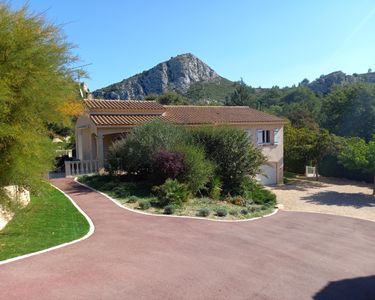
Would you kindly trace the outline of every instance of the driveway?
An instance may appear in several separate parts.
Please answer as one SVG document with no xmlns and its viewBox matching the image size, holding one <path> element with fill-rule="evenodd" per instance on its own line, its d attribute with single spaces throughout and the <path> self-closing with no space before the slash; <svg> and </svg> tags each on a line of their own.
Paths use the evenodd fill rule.
<svg viewBox="0 0 375 300">
<path fill-rule="evenodd" d="M 319 182 L 312 180 L 305 180 L 297 179 L 288 184 L 281 186 L 276 186 L 268 188 L 277 195 L 278 203 L 282 205 L 285 210 L 325 213 L 359 218 L 367 220 L 375 221 L 375 198 L 372 194 L 372 186 L 368 184 L 343 179 L 327 178 L 322 178 Z"/>
<path fill-rule="evenodd" d="M 0 266 L 0 299 L 7 299 L 279 299 L 375 299 L 375 223 L 357 219 L 329 215 L 282 211 L 270 217 L 251 222 L 229 223 L 179 218 L 148 216 L 128 211 L 119 207 L 100 194 L 91 191 L 68 179 L 55 179 L 54 184 L 66 191 L 91 218 L 96 227 L 93 235 L 81 242 L 49 252 Z"/>
</svg>

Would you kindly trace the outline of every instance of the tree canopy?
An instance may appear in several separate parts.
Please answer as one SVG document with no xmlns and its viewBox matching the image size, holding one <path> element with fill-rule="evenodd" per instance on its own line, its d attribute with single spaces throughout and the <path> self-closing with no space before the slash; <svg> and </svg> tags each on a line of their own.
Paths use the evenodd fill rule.
<svg viewBox="0 0 375 300">
<path fill-rule="evenodd" d="M 0 4 L 0 171 L 0 185 L 15 184 L 32 186 L 35 181 L 45 175 L 52 163 L 54 154 L 54 150 L 48 135 L 47 124 L 68 122 L 72 107 L 79 106 L 76 101 L 76 89 L 69 66 L 78 59 L 71 52 L 71 45 L 67 43 L 60 29 L 46 21 L 42 15 L 30 14 L 26 7 L 14 11 L 4 4 Z"/>
<path fill-rule="evenodd" d="M 374 175 L 374 180 L 373 195 L 375 195 L 375 135 L 372 140 L 367 143 L 364 139 L 358 138 L 353 138 L 348 140 L 345 146 L 341 151 L 339 155 L 339 162 L 349 169 L 359 169 L 365 172 L 372 172 Z"/>
</svg>

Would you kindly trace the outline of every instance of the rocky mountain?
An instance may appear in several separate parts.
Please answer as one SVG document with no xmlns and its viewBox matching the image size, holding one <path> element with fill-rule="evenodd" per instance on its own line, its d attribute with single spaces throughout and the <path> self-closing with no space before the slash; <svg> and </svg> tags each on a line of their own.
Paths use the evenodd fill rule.
<svg viewBox="0 0 375 300">
<path fill-rule="evenodd" d="M 318 78 L 310 83 L 306 80 L 302 81 L 300 85 L 305 85 L 318 94 L 325 94 L 329 92 L 330 88 L 334 85 L 342 85 L 346 84 L 363 82 L 364 83 L 375 83 L 375 72 L 371 72 L 369 69 L 369 72 L 360 74 L 355 73 L 352 75 L 348 75 L 341 71 L 333 72 L 327 75 L 323 75 Z"/>
<path fill-rule="evenodd" d="M 148 70 L 101 89 L 92 92 L 96 98 L 115 99 L 144 99 L 146 95 L 155 94 L 160 95 L 169 91 L 174 91 L 184 95 L 188 94 L 192 86 L 199 83 L 211 83 L 215 85 L 225 81 L 226 85 L 229 81 L 221 77 L 211 68 L 206 64 L 192 54 L 188 53 L 173 57 L 167 61 L 163 62 Z"/>
</svg>

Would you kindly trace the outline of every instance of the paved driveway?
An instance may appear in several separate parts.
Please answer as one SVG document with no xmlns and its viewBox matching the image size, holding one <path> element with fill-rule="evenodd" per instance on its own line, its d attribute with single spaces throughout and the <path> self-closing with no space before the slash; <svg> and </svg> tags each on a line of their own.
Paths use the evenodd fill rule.
<svg viewBox="0 0 375 300">
<path fill-rule="evenodd" d="M 331 178 L 322 178 L 319 182 L 312 180 L 304 180 L 298 179 L 288 184 L 281 186 L 269 187 L 277 195 L 278 203 L 282 204 L 285 210 L 300 211 L 308 211 L 333 214 L 337 215 L 348 216 L 375 221 L 375 198 L 372 194 L 372 185 L 348 180 Z"/>
<path fill-rule="evenodd" d="M 92 219 L 96 227 L 95 233 L 84 241 L 50 252 L 0 266 L 0 299 L 7 299 L 289 299 L 375 299 L 375 232 L 375 223 L 351 218 L 298 212 L 282 212 L 270 217 L 251 222 L 231 223 L 140 215 L 120 208 L 103 196 L 66 179 L 58 179 L 53 182 L 67 192 Z"/>
</svg>

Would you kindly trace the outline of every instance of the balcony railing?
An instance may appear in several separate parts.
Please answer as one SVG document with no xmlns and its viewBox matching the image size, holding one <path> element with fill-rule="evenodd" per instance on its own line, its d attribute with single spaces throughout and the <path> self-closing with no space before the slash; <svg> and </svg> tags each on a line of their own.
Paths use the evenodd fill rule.
<svg viewBox="0 0 375 300">
<path fill-rule="evenodd" d="M 68 177 L 98 173 L 100 169 L 104 167 L 104 162 L 99 160 L 84 160 L 80 161 L 76 160 L 78 161 L 65 161 L 65 176 Z"/>
</svg>

